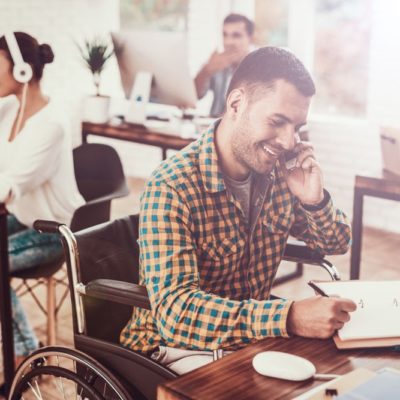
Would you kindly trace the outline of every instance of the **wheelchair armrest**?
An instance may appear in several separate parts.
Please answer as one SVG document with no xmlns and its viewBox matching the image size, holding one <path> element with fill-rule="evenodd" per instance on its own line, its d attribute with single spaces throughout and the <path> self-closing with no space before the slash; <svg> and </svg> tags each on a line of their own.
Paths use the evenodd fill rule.
<svg viewBox="0 0 400 400">
<path fill-rule="evenodd" d="M 319 264 L 323 259 L 322 255 L 316 251 L 309 248 L 304 244 L 300 244 L 301 242 L 297 243 L 288 243 L 286 247 L 283 255 L 283 259 L 289 261 L 300 262 L 308 264 Z"/>
<path fill-rule="evenodd" d="M 283 260 L 295 262 L 303 264 L 308 264 L 315 265 L 319 266 L 323 268 L 329 273 L 332 280 L 340 280 L 340 275 L 338 271 L 335 266 L 321 255 L 318 251 L 310 249 L 306 245 L 301 242 L 294 243 L 288 243 L 286 247 L 282 258 Z"/>
<path fill-rule="evenodd" d="M 85 287 L 85 295 L 101 299 L 150 310 L 150 304 L 146 288 L 141 285 L 121 281 L 105 279 L 97 279 L 89 282 Z"/>
</svg>

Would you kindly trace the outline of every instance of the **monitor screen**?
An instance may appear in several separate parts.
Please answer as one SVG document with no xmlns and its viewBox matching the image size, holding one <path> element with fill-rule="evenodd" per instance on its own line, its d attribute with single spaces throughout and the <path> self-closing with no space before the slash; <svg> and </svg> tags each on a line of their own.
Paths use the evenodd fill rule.
<svg viewBox="0 0 400 400">
<path fill-rule="evenodd" d="M 146 71 L 152 73 L 153 77 L 150 97 L 153 102 L 177 106 L 182 108 L 195 107 L 197 98 L 194 82 L 189 72 L 186 35 L 180 32 L 148 31 L 130 31 L 128 32 L 112 32 L 112 38 L 121 76 L 122 85 L 127 99 L 130 95 L 136 74 L 140 71 Z"/>
</svg>

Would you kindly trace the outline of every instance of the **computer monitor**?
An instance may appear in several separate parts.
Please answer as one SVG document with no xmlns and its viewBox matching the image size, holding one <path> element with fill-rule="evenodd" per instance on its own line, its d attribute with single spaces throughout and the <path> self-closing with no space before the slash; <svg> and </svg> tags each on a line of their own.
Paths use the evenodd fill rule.
<svg viewBox="0 0 400 400">
<path fill-rule="evenodd" d="M 120 71 L 123 89 L 127 98 L 130 96 L 136 74 L 140 71 L 150 72 L 153 76 L 150 98 L 154 102 L 176 106 L 183 108 L 195 107 L 197 98 L 194 82 L 189 72 L 186 35 L 180 32 L 148 31 L 131 31 L 127 32 L 115 32 L 111 34 Z"/>
</svg>

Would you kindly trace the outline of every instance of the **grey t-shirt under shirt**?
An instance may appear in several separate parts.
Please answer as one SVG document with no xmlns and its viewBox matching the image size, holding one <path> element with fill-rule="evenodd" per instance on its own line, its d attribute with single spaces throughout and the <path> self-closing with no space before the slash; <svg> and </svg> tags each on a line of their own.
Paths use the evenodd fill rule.
<svg viewBox="0 0 400 400">
<path fill-rule="evenodd" d="M 259 216 L 268 191 L 271 185 L 272 173 L 262 178 L 262 184 L 260 187 L 260 176 L 253 173 L 250 173 L 248 177 L 243 181 L 238 181 L 231 178 L 225 174 L 223 176 L 227 192 L 231 194 L 239 203 L 248 227 L 249 236 L 251 237 L 258 218 Z M 258 182 L 258 187 L 256 183 L 256 182 Z"/>
<path fill-rule="evenodd" d="M 227 190 L 240 204 L 246 223 L 249 224 L 251 212 L 250 208 L 251 202 L 252 176 L 251 172 L 248 177 L 243 181 L 238 181 L 229 177 L 226 175 L 224 175 L 224 179 Z"/>
</svg>

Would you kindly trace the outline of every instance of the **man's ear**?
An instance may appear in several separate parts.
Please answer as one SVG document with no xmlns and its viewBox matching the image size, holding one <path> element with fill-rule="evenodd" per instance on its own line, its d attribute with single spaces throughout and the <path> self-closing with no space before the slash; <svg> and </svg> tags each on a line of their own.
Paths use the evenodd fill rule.
<svg viewBox="0 0 400 400">
<path fill-rule="evenodd" d="M 237 116 L 244 104 L 245 98 L 244 94 L 244 90 L 241 88 L 236 88 L 231 91 L 228 96 L 226 103 L 226 112 L 230 117 L 234 119 Z"/>
</svg>

